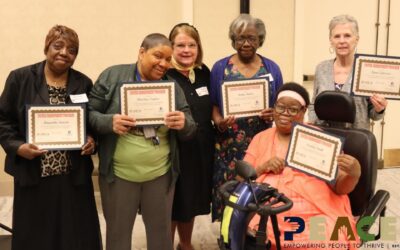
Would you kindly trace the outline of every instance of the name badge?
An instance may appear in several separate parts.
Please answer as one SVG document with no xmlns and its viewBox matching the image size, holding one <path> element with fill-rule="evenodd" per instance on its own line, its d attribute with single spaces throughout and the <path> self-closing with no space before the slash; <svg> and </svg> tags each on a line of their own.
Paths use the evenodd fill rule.
<svg viewBox="0 0 400 250">
<path fill-rule="evenodd" d="M 267 73 L 269 74 L 265 74 L 258 77 L 267 77 L 269 81 L 270 82 L 274 81 L 274 79 L 271 73 Z"/>
<path fill-rule="evenodd" d="M 156 136 L 156 131 L 154 127 L 150 126 L 147 126 L 143 127 L 144 138 L 145 137 L 147 139 L 151 138 Z"/>
<path fill-rule="evenodd" d="M 197 88 L 196 91 L 199 97 L 200 96 L 209 95 L 209 93 L 207 87 L 204 86 L 204 87 Z"/>
<path fill-rule="evenodd" d="M 87 93 L 82 93 L 84 94 L 80 94 L 72 95 L 71 93 L 70 98 L 72 103 L 86 103 L 88 102 L 88 98 L 86 94 Z"/>
</svg>

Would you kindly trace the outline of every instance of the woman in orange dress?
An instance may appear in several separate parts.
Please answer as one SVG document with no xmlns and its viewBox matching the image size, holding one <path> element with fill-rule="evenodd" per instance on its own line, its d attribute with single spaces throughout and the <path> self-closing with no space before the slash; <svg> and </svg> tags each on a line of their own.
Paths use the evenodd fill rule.
<svg viewBox="0 0 400 250">
<path fill-rule="evenodd" d="M 288 249 L 292 248 L 301 249 L 300 243 L 325 243 L 324 249 L 338 248 L 328 244 L 338 217 L 348 217 L 353 232 L 346 232 L 346 230 L 339 230 L 339 241 L 329 243 L 342 243 L 352 248 L 355 242 L 348 241 L 355 235 L 355 221 L 351 212 L 350 202 L 347 194 L 353 190 L 357 183 L 361 173 L 360 164 L 354 157 L 344 154 L 339 155 L 337 159 L 338 165 L 338 173 L 334 183 L 329 183 L 286 166 L 285 159 L 289 144 L 293 122 L 302 123 L 309 101 L 308 93 L 301 85 L 294 83 L 286 83 L 278 90 L 273 115 L 276 126 L 260 133 L 255 136 L 249 146 L 244 160 L 255 166 L 258 175 L 257 182 L 265 182 L 278 189 L 280 193 L 283 193 L 293 201 L 293 209 L 278 215 L 278 222 L 281 233 L 281 240 L 283 248 Z M 325 221 L 325 241 L 310 241 L 309 227 L 310 217 L 323 217 Z M 282 232 L 293 231 L 293 225 L 284 222 L 284 218 L 289 216 L 301 217 L 305 222 L 305 230 L 301 233 L 293 234 L 293 241 L 284 241 Z M 260 217 L 255 216 L 249 224 L 250 231 L 257 230 Z M 268 237 L 274 246 L 274 237 L 271 225 L 268 227 Z"/>
</svg>

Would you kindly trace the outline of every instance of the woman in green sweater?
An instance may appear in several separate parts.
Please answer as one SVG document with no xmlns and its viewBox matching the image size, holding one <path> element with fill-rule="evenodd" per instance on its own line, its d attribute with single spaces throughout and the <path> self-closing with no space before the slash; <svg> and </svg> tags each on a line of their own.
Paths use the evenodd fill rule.
<svg viewBox="0 0 400 250">
<path fill-rule="evenodd" d="M 107 226 L 106 239 L 106 250 L 131 250 L 131 241 L 132 231 L 137 211 L 140 207 L 146 229 L 147 241 L 147 249 L 152 250 L 161 249 L 172 250 L 170 223 L 172 202 L 175 182 L 179 171 L 177 147 L 177 139 L 190 139 L 195 133 L 195 125 L 183 93 L 179 86 L 175 84 L 175 97 L 176 111 L 168 112 L 165 117 L 164 125 L 159 126 L 137 127 L 135 117 L 120 114 L 120 99 L 119 88 L 123 82 L 133 82 L 137 84 L 142 81 L 150 81 L 168 80 L 163 76 L 170 66 L 172 54 L 171 42 L 162 34 L 154 33 L 145 37 L 139 50 L 138 60 L 136 64 L 118 65 L 107 68 L 100 75 L 91 92 L 89 103 L 89 122 L 98 135 L 98 147 L 100 175 L 99 179 L 103 210 Z M 155 136 L 145 135 L 150 130 Z"/>
</svg>

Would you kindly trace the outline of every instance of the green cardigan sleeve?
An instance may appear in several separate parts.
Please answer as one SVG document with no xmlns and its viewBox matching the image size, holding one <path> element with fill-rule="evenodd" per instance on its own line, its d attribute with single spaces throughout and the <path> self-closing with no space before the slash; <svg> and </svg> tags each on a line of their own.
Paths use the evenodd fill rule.
<svg viewBox="0 0 400 250">
<path fill-rule="evenodd" d="M 112 124 L 113 116 L 120 113 L 119 96 L 117 92 L 121 83 L 124 82 L 133 81 L 135 66 L 134 64 L 128 64 L 124 65 L 118 65 L 109 67 L 101 73 L 94 85 L 90 93 L 89 104 L 89 122 L 95 131 L 99 134 L 108 134 L 113 133 Z"/>
</svg>

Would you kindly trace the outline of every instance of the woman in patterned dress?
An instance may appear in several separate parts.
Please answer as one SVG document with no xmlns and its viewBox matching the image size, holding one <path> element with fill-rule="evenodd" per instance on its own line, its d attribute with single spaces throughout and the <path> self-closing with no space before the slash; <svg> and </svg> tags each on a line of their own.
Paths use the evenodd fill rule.
<svg viewBox="0 0 400 250">
<path fill-rule="evenodd" d="M 217 190 L 219 186 L 235 177 L 235 162 L 242 159 L 249 144 L 254 135 L 267 128 L 271 127 L 273 119 L 271 108 L 265 109 L 257 116 L 235 119 L 234 116 L 223 117 L 221 112 L 222 108 L 221 91 L 222 82 L 226 80 L 244 79 L 251 78 L 266 77 L 269 82 L 269 106 L 273 107 L 276 90 L 283 84 L 281 72 L 279 67 L 275 62 L 256 53 L 258 48 L 262 46 L 264 42 L 266 34 L 265 26 L 262 20 L 253 17 L 247 14 L 241 14 L 230 24 L 229 35 L 232 46 L 237 53 L 224 58 L 216 62 L 213 67 L 211 73 L 211 89 L 210 94 L 213 105 L 213 119 L 218 132 L 216 139 L 216 149 L 214 165 L 213 186 L 212 221 L 219 220 L 223 209 L 223 205 Z"/>
<path fill-rule="evenodd" d="M 61 105 L 87 101 L 86 97 L 92 86 L 92 81 L 85 75 L 71 68 L 78 54 L 79 42 L 76 32 L 65 26 L 57 25 L 50 29 L 45 41 L 44 52 L 47 60 L 12 71 L 8 76 L 5 87 L 0 99 L 0 142 L 6 153 L 5 171 L 14 177 L 14 192 L 12 250 L 36 249 L 45 250 L 96 250 L 101 249 L 100 230 L 91 177 L 93 166 L 91 155 L 94 151 L 95 145 L 93 138 L 88 131 L 87 141 L 80 150 L 47 150 L 41 149 L 36 145 L 26 142 L 26 105 Z"/>
</svg>

